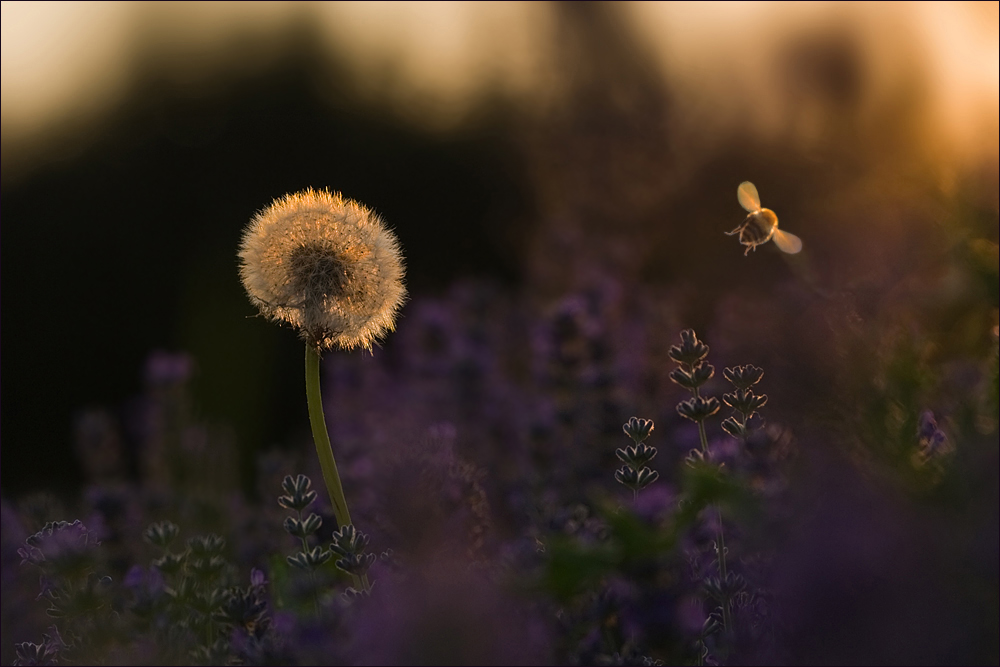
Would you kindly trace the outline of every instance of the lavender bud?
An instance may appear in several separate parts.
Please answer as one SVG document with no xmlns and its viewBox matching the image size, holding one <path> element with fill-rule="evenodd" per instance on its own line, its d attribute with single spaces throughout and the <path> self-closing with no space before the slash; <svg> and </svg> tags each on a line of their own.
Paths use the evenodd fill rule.
<svg viewBox="0 0 1000 667">
<path fill-rule="evenodd" d="M 634 491 L 641 490 L 656 481 L 659 477 L 658 472 L 645 467 L 638 471 L 628 466 L 624 466 L 616 471 L 615 476 L 615 480 Z"/>
<path fill-rule="evenodd" d="M 288 494 L 278 498 L 279 505 L 287 509 L 297 511 L 301 511 L 307 507 L 316 499 L 317 495 L 315 491 L 310 490 L 311 482 L 310 478 L 301 474 L 294 479 L 289 475 L 285 477 L 282 483 L 282 489 Z"/>
<path fill-rule="evenodd" d="M 756 395 L 747 389 L 738 389 L 734 392 L 723 396 L 724 402 L 730 407 L 748 417 L 753 414 L 767 403 L 767 395 Z"/>
<path fill-rule="evenodd" d="M 642 419 L 633 416 L 627 423 L 623 425 L 623 430 L 637 445 L 646 439 L 654 429 L 654 424 L 652 420 Z"/>
<path fill-rule="evenodd" d="M 144 533 L 144 538 L 155 546 L 165 549 L 175 540 L 179 533 L 179 527 L 169 521 L 162 521 L 149 526 Z"/>
<path fill-rule="evenodd" d="M 308 551 L 302 551 L 286 559 L 289 564 L 297 568 L 307 570 L 314 569 L 329 560 L 332 556 L 332 552 L 317 546 Z"/>
<path fill-rule="evenodd" d="M 225 541 L 220 535 L 213 534 L 203 536 L 199 536 L 188 540 L 188 546 L 194 556 L 203 558 L 221 554 L 225 546 Z"/>
<path fill-rule="evenodd" d="M 367 573 L 368 570 L 376 559 L 375 554 L 350 554 L 336 561 L 336 566 L 344 572 L 360 577 Z"/>
<path fill-rule="evenodd" d="M 724 377 L 738 389 L 747 389 L 760 381 L 763 375 L 763 369 L 757 367 L 752 365 L 738 366 L 724 369 Z"/>
<path fill-rule="evenodd" d="M 709 347 L 698 339 L 694 330 L 689 329 L 680 332 L 682 342 L 680 346 L 671 346 L 668 352 L 670 358 L 680 364 L 689 366 L 693 368 L 701 362 L 707 355 L 709 351 Z"/>
<path fill-rule="evenodd" d="M 182 569 L 187 556 L 168 553 L 160 558 L 153 561 L 152 565 L 160 571 L 168 575 L 172 575 L 177 573 Z"/>
<path fill-rule="evenodd" d="M 356 530 L 353 525 L 347 525 L 342 527 L 332 535 L 333 542 L 330 547 L 333 552 L 345 557 L 362 553 L 370 541 L 370 537 L 361 532 Z"/>
<path fill-rule="evenodd" d="M 714 374 L 714 366 L 705 362 L 690 370 L 683 367 L 675 369 L 669 374 L 670 379 L 677 384 L 688 389 L 698 389 L 708 381 Z"/>
<path fill-rule="evenodd" d="M 616 450 L 616 456 L 622 461 L 634 469 L 639 470 L 657 455 L 657 449 L 653 447 L 648 446 L 644 443 L 641 443 L 636 446 L 629 446 L 624 449 L 620 448 Z"/>
<path fill-rule="evenodd" d="M 710 463 L 710 459 L 702 450 L 696 449 L 691 449 L 685 459 L 686 465 L 693 468 L 706 463 Z"/>
<path fill-rule="evenodd" d="M 58 656 L 58 651 L 51 647 L 45 641 L 41 644 L 36 644 L 29 642 L 15 644 L 15 659 L 12 664 L 15 665 L 52 665 L 57 664 Z"/>
<path fill-rule="evenodd" d="M 696 422 L 700 422 L 717 412 L 720 407 L 719 401 L 713 397 L 706 398 L 700 397 L 694 397 L 678 404 L 677 409 L 678 413 L 682 416 Z"/>
<path fill-rule="evenodd" d="M 731 417 L 727 417 L 721 424 L 723 430 L 734 438 L 741 439 L 745 438 L 748 433 L 747 427 L 742 423 Z"/>
</svg>

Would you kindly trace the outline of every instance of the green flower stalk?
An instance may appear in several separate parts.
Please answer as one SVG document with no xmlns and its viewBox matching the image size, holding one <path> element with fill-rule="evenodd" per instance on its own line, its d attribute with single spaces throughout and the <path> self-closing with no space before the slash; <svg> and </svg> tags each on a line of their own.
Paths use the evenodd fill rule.
<svg viewBox="0 0 1000 667">
<path fill-rule="evenodd" d="M 372 210 L 337 193 L 310 189 L 275 200 L 270 206 L 256 214 L 244 232 L 239 252 L 241 279 L 253 304 L 269 319 L 296 327 L 305 343 L 306 394 L 311 427 L 324 478 L 338 524 L 342 528 L 352 524 L 325 421 L 322 403 L 319 368 L 321 352 L 331 349 L 367 349 L 394 329 L 396 314 L 406 298 L 404 265 L 397 237 Z M 355 584 L 369 590 L 367 576 L 355 576 Z"/>
<path fill-rule="evenodd" d="M 720 403 L 716 397 L 702 397 L 700 387 L 714 376 L 714 367 L 705 360 L 711 348 L 699 339 L 693 329 L 680 331 L 681 344 L 669 347 L 668 356 L 680 366 L 671 372 L 669 376 L 672 381 L 690 391 L 692 397 L 678 404 L 677 410 L 680 415 L 697 423 L 702 450 L 693 450 L 688 458 L 689 463 L 699 460 L 710 461 L 710 453 L 704 423 L 706 419 L 719 411 Z M 726 556 L 727 552 L 721 509 L 717 509 L 719 524 L 718 540 L 716 544 L 720 581 L 725 582 L 729 581 Z M 722 623 L 724 631 L 729 632 L 732 628 L 729 605 L 731 600 L 727 593 L 721 596 L 722 608 Z"/>
</svg>

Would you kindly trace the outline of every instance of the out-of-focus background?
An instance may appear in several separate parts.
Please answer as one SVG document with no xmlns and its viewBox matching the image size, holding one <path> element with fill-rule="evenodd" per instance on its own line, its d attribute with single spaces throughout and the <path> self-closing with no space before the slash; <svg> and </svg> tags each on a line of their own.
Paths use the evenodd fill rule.
<svg viewBox="0 0 1000 667">
<path fill-rule="evenodd" d="M 476 550 L 542 535 L 573 507 L 610 493 L 623 421 L 632 415 L 655 418 L 662 502 L 682 483 L 683 458 L 698 436 L 673 408 L 685 393 L 669 381 L 668 347 L 690 326 L 711 345 L 716 377 L 706 390 L 722 395 L 721 367 L 752 363 L 765 368 L 768 473 L 756 472 L 757 491 L 774 502 L 771 525 L 733 537 L 749 547 L 757 534 L 777 556 L 766 583 L 784 596 L 786 662 L 995 662 L 997 653 L 997 405 L 1000 17 L 993 3 L 117 3 L 3 2 L 2 7 L 2 495 L 53 519 L 52 498 L 108 508 L 140 503 L 151 516 L 169 506 L 163 487 L 190 504 L 192 529 L 221 530 L 228 512 L 263 522 L 253 503 L 271 508 L 281 475 L 311 470 L 300 344 L 294 333 L 257 318 L 238 280 L 236 249 L 251 214 L 289 191 L 328 187 L 375 208 L 402 239 L 411 297 L 394 332 L 374 354 L 326 354 L 324 396 L 352 510 L 382 548 L 430 554 L 460 515 Z M 768 243 L 747 255 L 729 232 L 743 219 L 735 188 L 749 179 L 805 250 L 789 257 Z M 716 424 L 710 434 L 714 452 L 732 445 Z M 673 638 L 648 639 L 666 657 Z M 247 529 L 246 544 L 273 543 Z M 129 483 L 118 505 L 103 500 Z"/>
<path fill-rule="evenodd" d="M 243 224 L 274 197 L 304 187 L 331 187 L 376 208 L 403 239 L 413 296 L 438 293 L 463 276 L 477 275 L 543 300 L 561 294 L 589 271 L 610 270 L 626 282 L 649 282 L 687 290 L 691 325 L 706 324 L 722 292 L 760 297 L 798 269 L 828 292 L 901 282 L 920 265 L 934 272 L 943 255 L 968 242 L 996 258 L 998 64 L 997 3 L 897 3 L 874 6 L 767 3 L 115 3 L 6 2 L 2 4 L 3 488 L 13 495 L 41 482 L 58 489 L 79 479 L 70 446 L 75 412 L 90 404 L 117 404 L 139 390 L 142 361 L 154 349 L 187 351 L 197 363 L 198 406 L 236 429 L 240 446 L 251 452 L 277 439 L 302 417 L 295 337 L 255 318 L 236 278 L 235 251 Z M 786 229 L 805 239 L 805 262 L 791 267 L 772 251 L 745 258 L 723 234 L 742 219 L 733 191 L 745 179 L 753 180 Z M 956 222 L 955 201 L 971 214 Z"/>
</svg>

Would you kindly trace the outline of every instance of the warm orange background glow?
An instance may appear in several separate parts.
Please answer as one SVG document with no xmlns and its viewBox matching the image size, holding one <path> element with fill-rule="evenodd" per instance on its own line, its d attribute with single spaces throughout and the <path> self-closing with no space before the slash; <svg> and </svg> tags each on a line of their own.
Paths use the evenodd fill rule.
<svg viewBox="0 0 1000 667">
<path fill-rule="evenodd" d="M 256 67 L 281 47 L 277 36 L 296 22 L 310 23 L 326 36 L 330 55 L 347 62 L 360 90 L 419 122 L 437 128 L 455 125 L 487 94 L 513 100 L 524 110 L 543 110 L 558 97 L 565 72 L 549 50 L 555 28 L 550 7 L 542 3 L 398 2 L 376 3 L 207 3 L 3 2 L 2 7 L 2 126 L 6 167 L 15 169 L 36 150 L 53 150 L 111 110 L 137 74 L 137 64 L 157 60 L 178 77 L 205 85 L 234 67 Z M 883 123 L 886 109 L 903 96 L 919 107 L 923 121 L 912 141 L 922 143 L 929 157 L 949 162 L 996 158 L 998 114 L 998 3 L 899 3 L 879 4 L 704 3 L 623 3 L 621 11 L 636 40 L 656 57 L 665 80 L 678 91 L 691 131 L 706 140 L 734 132 L 778 136 L 807 143 L 821 141 L 839 102 L 815 94 L 808 81 L 811 73 L 789 76 L 805 45 L 849 43 L 863 58 L 845 76 L 861 77 L 857 103 L 861 122 Z"/>
</svg>

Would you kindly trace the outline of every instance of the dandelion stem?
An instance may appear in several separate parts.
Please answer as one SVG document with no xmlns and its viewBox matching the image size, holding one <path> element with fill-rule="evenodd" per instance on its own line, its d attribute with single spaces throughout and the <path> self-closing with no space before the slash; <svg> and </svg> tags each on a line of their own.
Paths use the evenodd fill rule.
<svg viewBox="0 0 1000 667">
<path fill-rule="evenodd" d="M 326 425 L 322 402 L 320 383 L 320 358 L 319 351 L 307 342 L 305 354 L 306 389 L 309 417 L 314 440 L 324 479 L 331 501 L 334 513 L 339 527 L 353 524 L 351 519 Z M 360 587 L 366 592 L 371 591 L 367 576 L 352 575 L 356 587 Z"/>
</svg>

